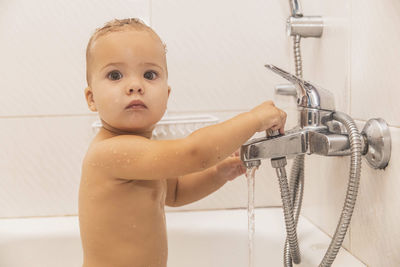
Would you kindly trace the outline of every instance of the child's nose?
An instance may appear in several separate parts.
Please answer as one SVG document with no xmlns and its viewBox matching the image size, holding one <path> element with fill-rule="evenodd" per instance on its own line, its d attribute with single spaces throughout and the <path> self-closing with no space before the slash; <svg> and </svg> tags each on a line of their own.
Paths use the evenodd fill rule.
<svg viewBox="0 0 400 267">
<path fill-rule="evenodd" d="M 144 85 L 143 80 L 139 77 L 131 77 L 126 81 L 129 83 L 125 84 L 126 88 L 126 93 L 129 95 L 136 93 L 143 95 L 145 90 L 144 89 Z"/>
<path fill-rule="evenodd" d="M 127 90 L 127 94 L 130 95 L 134 93 L 135 93 L 135 91 L 139 94 L 143 95 L 144 91 L 145 90 L 141 87 L 132 87 Z"/>
</svg>

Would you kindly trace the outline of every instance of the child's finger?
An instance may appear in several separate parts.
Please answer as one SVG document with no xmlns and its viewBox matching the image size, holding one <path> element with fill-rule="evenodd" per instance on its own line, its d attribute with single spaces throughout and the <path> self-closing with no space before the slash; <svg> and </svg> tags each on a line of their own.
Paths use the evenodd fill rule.
<svg viewBox="0 0 400 267">
<path fill-rule="evenodd" d="M 239 166 L 240 170 L 240 174 L 242 174 L 246 173 L 246 167 L 243 165 L 241 165 Z"/>
<path fill-rule="evenodd" d="M 246 168 L 244 163 L 243 162 L 243 161 L 238 158 L 236 158 L 235 164 L 238 169 L 239 169 L 241 173 L 245 173 L 246 172 Z"/>
<path fill-rule="evenodd" d="M 238 149 L 238 150 L 231 154 L 230 157 L 238 157 L 240 152 L 239 153 L 240 149 Z"/>
</svg>

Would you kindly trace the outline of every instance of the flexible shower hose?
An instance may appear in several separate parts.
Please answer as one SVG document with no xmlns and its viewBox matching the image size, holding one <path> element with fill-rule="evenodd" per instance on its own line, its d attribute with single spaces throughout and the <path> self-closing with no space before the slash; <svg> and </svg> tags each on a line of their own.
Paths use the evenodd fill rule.
<svg viewBox="0 0 400 267">
<path fill-rule="evenodd" d="M 342 123 L 345 127 L 349 137 L 351 152 L 351 162 L 349 180 L 345 201 L 339 221 L 335 232 L 328 249 L 323 258 L 319 266 L 324 267 L 331 266 L 341 246 L 350 223 L 355 204 L 359 186 L 361 166 L 362 137 L 351 117 L 341 112 L 334 112 L 333 119 Z M 295 264 L 300 263 L 300 254 L 296 232 L 296 229 L 301 208 L 304 188 L 304 154 L 301 155 L 297 155 L 293 163 L 289 188 L 288 189 L 285 167 L 286 161 L 280 165 L 275 165 L 280 185 L 287 232 L 287 236 L 284 251 L 284 267 L 292 267 L 292 260 Z M 300 35 L 294 36 L 294 51 L 296 71 L 296 76 L 302 78 L 302 63 L 300 49 Z"/>
<path fill-rule="evenodd" d="M 327 266 L 331 266 L 341 246 L 349 226 L 356 201 L 359 185 L 361 166 L 362 138 L 352 118 L 346 114 L 339 112 L 335 112 L 333 115 L 333 119 L 343 123 L 349 136 L 351 152 L 351 162 L 349 179 L 347 191 L 345 200 L 341 215 L 335 232 L 328 249 L 322 261 L 319 266 L 323 267 Z"/>
<path fill-rule="evenodd" d="M 276 170 L 280 187 L 281 196 L 282 200 L 284 215 L 285 224 L 287 233 L 286 246 L 288 243 L 288 250 L 290 259 L 295 263 L 300 263 L 301 261 L 300 253 L 298 245 L 296 229 L 296 220 L 295 222 L 291 193 L 289 189 L 285 168 L 286 164 L 286 157 L 279 158 L 275 158 L 271 159 L 271 164 Z"/>
<path fill-rule="evenodd" d="M 293 163 L 291 173 L 290 183 L 289 188 L 290 192 L 292 209 L 294 214 L 294 220 L 288 222 L 286 228 L 289 229 L 297 227 L 298 220 L 301 209 L 304 189 L 304 161 L 305 157 L 304 154 L 296 156 Z M 297 264 L 300 263 L 301 258 L 298 244 L 297 235 L 294 237 L 289 235 L 289 230 L 287 236 L 284 248 L 284 267 L 292 267 L 292 261 Z M 294 43 L 293 47 L 295 63 L 295 72 L 296 76 L 302 78 L 302 63 L 300 45 L 301 36 L 296 34 L 293 39 L 294 39 Z M 297 244 L 290 246 L 290 239 Z M 280 183 L 281 191 L 285 189 Z M 283 205 L 283 206 L 284 211 L 289 209 Z M 297 248 L 293 252 L 293 247 Z"/>
</svg>

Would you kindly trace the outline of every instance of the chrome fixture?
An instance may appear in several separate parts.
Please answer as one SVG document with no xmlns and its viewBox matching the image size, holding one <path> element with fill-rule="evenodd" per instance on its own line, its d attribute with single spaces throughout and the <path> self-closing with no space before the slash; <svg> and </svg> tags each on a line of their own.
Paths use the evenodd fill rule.
<svg viewBox="0 0 400 267">
<path fill-rule="evenodd" d="M 327 156 L 341 156 L 350 155 L 350 143 L 348 135 L 343 124 L 334 119 L 335 107 L 332 93 L 322 88 L 293 75 L 273 65 L 266 65 L 266 67 L 293 83 L 297 92 L 297 104 L 299 112 L 299 125 L 292 129 L 286 131 L 284 135 L 262 137 L 250 140 L 241 147 L 241 159 L 248 167 L 261 165 L 261 160 L 269 158 L 292 157 L 301 154 L 315 154 Z M 366 124 L 362 132 L 362 153 L 366 158 L 371 167 L 378 169 L 382 169 L 386 167 L 390 159 L 391 147 L 391 141 L 389 129 L 386 123 L 383 119 L 371 119 Z"/>
<path fill-rule="evenodd" d="M 287 20 L 286 28 L 288 36 L 294 36 L 298 35 L 303 38 L 312 37 L 318 38 L 322 36 L 323 30 L 323 20 L 321 16 L 303 16 L 299 2 L 300 1 L 294 0 L 289 0 L 290 7 L 291 11 L 291 16 Z"/>
<path fill-rule="evenodd" d="M 365 125 L 361 133 L 367 141 L 368 145 L 365 156 L 369 165 L 373 168 L 378 169 L 384 169 L 387 165 L 390 159 L 391 151 L 391 139 L 389 130 L 388 126 L 384 120 L 380 118 L 370 119 Z"/>
<path fill-rule="evenodd" d="M 296 17 L 292 16 L 287 19 L 286 29 L 288 36 L 294 36 L 299 35 L 303 38 L 314 37 L 314 38 L 318 38 L 322 36 L 323 30 L 323 26 L 324 26 L 322 17 L 320 16 L 306 16 Z"/>
<path fill-rule="evenodd" d="M 292 84 L 279 84 L 275 86 L 275 93 L 279 95 L 294 96 L 296 97 L 297 96 L 296 87 Z"/>
<path fill-rule="evenodd" d="M 307 38 L 312 37 L 317 38 L 321 38 L 323 31 L 324 25 L 322 16 L 303 16 L 301 9 L 300 4 L 298 0 L 289 0 L 291 15 L 286 22 L 286 31 L 288 36 L 292 36 L 294 41 L 294 51 L 296 71 L 296 76 L 302 78 L 302 63 L 300 49 L 300 42 L 301 38 Z M 279 85 L 275 88 L 278 93 L 287 95 L 294 94 L 294 88 L 290 85 Z"/>
<path fill-rule="evenodd" d="M 263 159 L 271 159 L 272 167 L 276 169 L 280 188 L 287 234 L 284 251 L 284 267 L 290 267 L 300 263 L 301 259 L 296 230 L 301 207 L 304 182 L 304 154 L 317 154 L 327 156 L 341 156 L 350 155 L 350 172 L 348 186 L 342 212 L 335 233 L 319 267 L 327 267 L 331 266 L 341 246 L 350 223 L 358 192 L 361 168 L 361 155 L 365 156 L 370 166 L 377 169 L 384 169 L 389 163 L 391 151 L 391 139 L 388 126 L 382 118 L 370 119 L 360 134 L 351 116 L 335 111 L 333 96 L 329 91 L 323 89 L 272 65 L 265 66 L 291 82 L 295 88 L 299 115 L 299 125 L 281 135 L 277 132 L 266 131 L 266 137 L 252 139 L 241 146 L 240 156 L 247 168 L 258 167 Z M 286 157 L 295 157 L 289 186 L 285 168 L 286 164 Z"/>
</svg>

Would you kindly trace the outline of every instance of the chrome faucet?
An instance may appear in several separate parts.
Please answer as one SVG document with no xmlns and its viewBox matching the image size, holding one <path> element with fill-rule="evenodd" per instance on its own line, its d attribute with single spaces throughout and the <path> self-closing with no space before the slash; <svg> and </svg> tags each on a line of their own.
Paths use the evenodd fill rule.
<svg viewBox="0 0 400 267">
<path fill-rule="evenodd" d="M 240 153 L 241 159 L 248 168 L 260 165 L 262 159 L 272 158 L 291 157 L 300 154 L 315 154 L 327 156 L 339 156 L 350 155 L 350 143 L 347 131 L 341 122 L 334 120 L 333 115 L 335 112 L 334 97 L 332 93 L 318 86 L 312 84 L 273 65 L 264 65 L 269 69 L 291 82 L 295 86 L 299 116 L 299 125 L 289 130 L 283 135 L 268 135 L 265 137 L 252 139 L 242 145 Z M 391 146 L 390 134 L 387 125 L 383 119 L 371 119 L 366 124 L 362 132 L 362 155 L 365 155 L 370 165 L 375 168 L 385 168 L 390 158 Z"/>
</svg>

